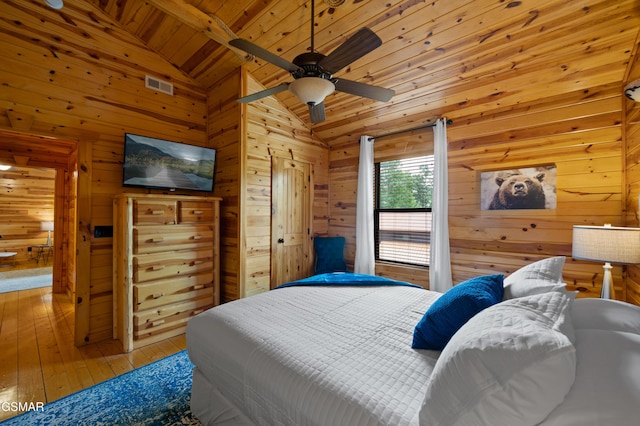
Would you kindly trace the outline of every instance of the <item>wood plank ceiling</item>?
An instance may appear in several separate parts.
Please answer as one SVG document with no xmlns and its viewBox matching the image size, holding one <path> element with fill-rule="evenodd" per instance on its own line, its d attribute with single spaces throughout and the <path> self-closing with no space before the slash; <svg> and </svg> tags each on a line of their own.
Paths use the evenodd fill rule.
<svg viewBox="0 0 640 426">
<path fill-rule="evenodd" d="M 498 114 L 505 105 L 521 104 L 607 84 L 622 84 L 638 35 L 638 3 L 634 0 L 473 0 L 348 0 L 336 7 L 328 6 L 336 0 L 315 0 L 315 50 L 327 55 L 361 27 L 369 27 L 383 40 L 382 46 L 340 71 L 336 76 L 393 89 L 397 93 L 388 104 L 337 92 L 325 99 L 327 120 L 312 126 L 315 133 L 330 144 L 336 144 L 364 133 L 376 134 L 428 124 L 441 115 L 464 123 L 479 115 Z M 191 77 L 203 88 L 209 88 L 221 77 L 242 64 L 267 88 L 293 80 L 287 72 L 260 59 L 254 59 L 247 63 L 244 52 L 230 49 L 227 43 L 236 34 L 290 61 L 297 55 L 310 49 L 310 0 L 248 0 L 224 1 L 200 0 L 90 0 L 99 8 L 152 49 Z M 309 123 L 307 107 L 286 90 L 274 96 Z"/>
</svg>

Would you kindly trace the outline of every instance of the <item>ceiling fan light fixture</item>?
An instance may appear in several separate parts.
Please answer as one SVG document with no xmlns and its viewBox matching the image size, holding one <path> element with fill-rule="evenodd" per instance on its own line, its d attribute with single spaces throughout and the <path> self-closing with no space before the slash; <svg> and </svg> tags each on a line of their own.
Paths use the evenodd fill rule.
<svg viewBox="0 0 640 426">
<path fill-rule="evenodd" d="M 54 9 L 60 9 L 64 6 L 63 1 L 64 0 L 45 0 L 45 4 L 50 7 Z"/>
<path fill-rule="evenodd" d="M 624 91 L 625 96 L 630 100 L 637 102 L 640 102 L 640 79 L 638 79 L 631 82 L 625 86 Z"/>
<path fill-rule="evenodd" d="M 318 77 L 302 77 L 289 84 L 289 90 L 304 103 L 308 105 L 316 105 L 323 102 L 325 98 L 335 90 L 335 86 L 331 81 Z"/>
</svg>

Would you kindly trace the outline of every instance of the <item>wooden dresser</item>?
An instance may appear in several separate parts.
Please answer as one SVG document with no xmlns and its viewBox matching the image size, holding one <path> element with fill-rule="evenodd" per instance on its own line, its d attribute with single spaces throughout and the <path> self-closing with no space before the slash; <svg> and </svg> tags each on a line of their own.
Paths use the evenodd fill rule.
<svg viewBox="0 0 640 426">
<path fill-rule="evenodd" d="M 124 352 L 184 333 L 189 318 L 220 303 L 219 262 L 219 208 L 220 198 L 195 196 L 126 194 L 121 194 L 114 199 L 114 234 L 113 238 L 114 260 L 113 282 L 114 300 L 114 337 L 123 343 Z"/>
</svg>

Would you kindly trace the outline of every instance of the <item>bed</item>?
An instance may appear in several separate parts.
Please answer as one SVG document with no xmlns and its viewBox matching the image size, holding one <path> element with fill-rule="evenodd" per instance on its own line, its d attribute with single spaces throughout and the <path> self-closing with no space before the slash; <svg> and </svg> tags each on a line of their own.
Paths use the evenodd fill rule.
<svg viewBox="0 0 640 426">
<path fill-rule="evenodd" d="M 620 302 L 596 299 L 575 299 L 575 295 L 565 291 L 561 281 L 562 256 L 530 264 L 506 278 L 497 275 L 483 278 L 501 300 L 488 301 L 478 294 L 478 280 L 462 283 L 443 295 L 408 283 L 348 273 L 323 274 L 264 293 L 218 306 L 191 319 L 187 328 L 187 349 L 194 366 L 191 409 L 203 424 L 244 425 L 521 425 L 633 425 L 640 416 L 640 308 Z M 443 324 L 449 334 L 442 343 L 431 331 Z M 432 343 L 441 349 L 418 349 Z"/>
</svg>

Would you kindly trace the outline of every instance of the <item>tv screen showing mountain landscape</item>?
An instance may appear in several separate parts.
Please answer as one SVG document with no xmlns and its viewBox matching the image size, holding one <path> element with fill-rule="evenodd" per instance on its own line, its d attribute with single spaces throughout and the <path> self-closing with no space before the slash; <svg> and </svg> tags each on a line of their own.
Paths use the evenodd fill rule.
<svg viewBox="0 0 640 426">
<path fill-rule="evenodd" d="M 131 134 L 125 134 L 125 155 L 123 167 L 123 185 L 141 187 L 171 189 L 183 189 L 203 191 L 212 191 L 215 167 L 216 151 L 213 149 Z"/>
</svg>

